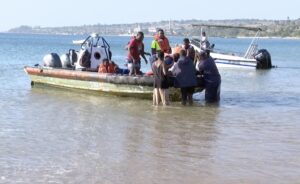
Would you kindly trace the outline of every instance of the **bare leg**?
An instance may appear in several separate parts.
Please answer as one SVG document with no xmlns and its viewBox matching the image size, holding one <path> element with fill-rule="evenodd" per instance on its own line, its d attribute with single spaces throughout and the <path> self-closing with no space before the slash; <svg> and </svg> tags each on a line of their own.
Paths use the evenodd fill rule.
<svg viewBox="0 0 300 184">
<path fill-rule="evenodd" d="M 168 93 L 167 89 L 159 89 L 160 96 L 162 101 L 162 104 L 165 106 L 169 105 Z"/>
</svg>

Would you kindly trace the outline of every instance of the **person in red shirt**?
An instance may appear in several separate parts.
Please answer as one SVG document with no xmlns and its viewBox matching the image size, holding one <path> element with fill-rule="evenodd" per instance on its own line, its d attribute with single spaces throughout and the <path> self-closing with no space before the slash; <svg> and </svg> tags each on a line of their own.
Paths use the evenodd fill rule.
<svg viewBox="0 0 300 184">
<path fill-rule="evenodd" d="M 140 56 L 142 56 L 145 61 L 146 65 L 148 62 L 145 56 L 146 55 L 150 55 L 150 54 L 145 52 L 144 49 L 143 38 L 144 40 L 144 33 L 142 32 L 138 32 L 136 36 L 131 39 L 128 45 L 128 56 L 127 60 L 128 64 L 128 69 L 130 70 L 129 74 L 132 75 L 136 75 L 140 74 L 141 60 Z"/>
</svg>

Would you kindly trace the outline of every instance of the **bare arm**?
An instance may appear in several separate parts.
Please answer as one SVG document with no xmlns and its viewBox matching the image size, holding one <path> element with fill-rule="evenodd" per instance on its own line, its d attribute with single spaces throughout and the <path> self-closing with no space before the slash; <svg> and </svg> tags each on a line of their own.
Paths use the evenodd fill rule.
<svg viewBox="0 0 300 184">
<path fill-rule="evenodd" d="M 145 53 L 141 54 L 141 55 L 147 65 L 148 62 L 146 56 L 145 58 Z"/>
<path fill-rule="evenodd" d="M 144 44 L 142 44 L 142 51 L 141 49 L 140 54 L 144 60 L 146 64 L 148 63 L 147 58 L 144 56 L 149 54 L 145 52 L 144 49 Z"/>
<path fill-rule="evenodd" d="M 166 66 L 164 60 L 162 63 L 163 74 L 166 76 L 167 75 L 167 71 Z"/>
</svg>

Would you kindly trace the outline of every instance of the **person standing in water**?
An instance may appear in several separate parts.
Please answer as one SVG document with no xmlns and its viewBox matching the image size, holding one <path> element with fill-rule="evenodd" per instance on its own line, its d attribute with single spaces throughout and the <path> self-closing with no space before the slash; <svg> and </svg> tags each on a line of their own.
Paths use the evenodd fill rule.
<svg viewBox="0 0 300 184">
<path fill-rule="evenodd" d="M 154 82 L 153 101 L 153 105 L 159 105 L 161 101 L 164 106 L 169 105 L 169 86 L 167 78 L 167 71 L 166 67 L 164 63 L 164 53 L 162 52 L 158 52 L 157 55 L 158 55 L 158 59 L 153 63 L 152 68 L 154 78 Z"/>
<path fill-rule="evenodd" d="M 195 67 L 191 58 L 187 57 L 186 51 L 185 50 L 181 50 L 180 53 L 180 57 L 178 61 L 178 69 L 179 67 L 178 74 L 176 71 L 175 74 L 176 78 L 175 83 L 175 87 L 177 87 L 181 88 L 182 104 L 182 105 L 186 105 L 186 104 L 188 101 L 191 106 L 193 103 L 193 99 L 194 87 L 196 87 L 197 86 L 196 71 Z"/>
<path fill-rule="evenodd" d="M 208 50 L 206 51 L 200 51 L 199 57 L 200 59 L 200 64 L 199 62 L 198 67 L 200 74 L 202 74 L 204 78 L 205 94 L 205 101 L 209 103 L 214 102 L 218 102 L 220 99 L 221 78 L 217 67 L 213 58 L 209 55 L 209 51 Z"/>
</svg>

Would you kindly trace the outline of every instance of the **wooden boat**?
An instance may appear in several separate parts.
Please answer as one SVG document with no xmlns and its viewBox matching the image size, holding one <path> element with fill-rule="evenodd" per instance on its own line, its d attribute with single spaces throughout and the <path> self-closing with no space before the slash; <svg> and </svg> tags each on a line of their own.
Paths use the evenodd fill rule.
<svg viewBox="0 0 300 184">
<path fill-rule="evenodd" d="M 152 76 L 133 76 L 113 74 L 104 74 L 95 72 L 81 71 L 65 69 L 61 69 L 45 67 L 33 67 L 25 66 L 24 69 L 31 79 L 33 85 L 37 85 L 41 84 L 68 88 L 88 90 L 97 92 L 102 93 L 107 93 L 120 96 L 124 96 L 144 98 L 152 99 L 153 89 L 153 81 L 154 81 Z M 179 100 L 180 94 L 179 90 L 175 88 L 170 88 L 170 96 L 172 100 Z"/>
</svg>

